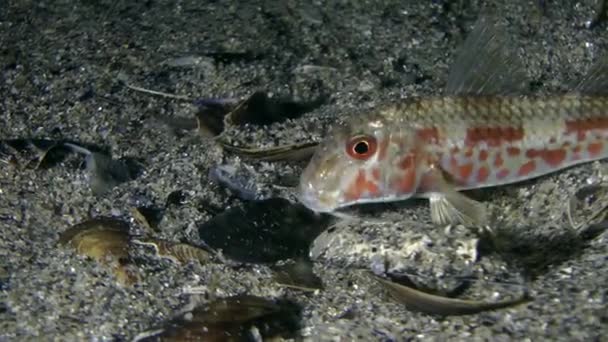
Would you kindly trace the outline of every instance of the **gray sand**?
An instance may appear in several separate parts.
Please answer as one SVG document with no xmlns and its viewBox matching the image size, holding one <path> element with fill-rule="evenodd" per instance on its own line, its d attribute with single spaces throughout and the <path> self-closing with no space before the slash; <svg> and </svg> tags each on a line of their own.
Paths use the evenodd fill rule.
<svg viewBox="0 0 608 342">
<path fill-rule="evenodd" d="M 297 178 L 300 168 L 282 163 L 263 163 L 241 160 L 190 132 L 174 135 L 157 117 L 191 117 L 195 111 L 191 104 L 128 90 L 120 80 L 146 88 L 197 98 L 244 98 L 257 89 L 307 100 L 324 93 L 332 96 L 329 103 L 299 119 L 263 128 L 230 133 L 236 140 L 261 146 L 319 139 L 335 119 L 346 119 L 351 111 L 410 96 L 440 94 L 454 51 L 479 14 L 481 1 L 339 1 L 332 2 L 248 1 L 246 6 L 227 1 L 0 1 L 0 138 L 64 138 L 109 147 L 114 157 L 141 157 L 146 171 L 135 180 L 118 186 L 102 197 L 94 196 L 76 159 L 46 171 L 18 170 L 0 163 L 0 341 L 57 340 L 126 340 L 194 305 L 205 302 L 212 281 L 220 285 L 213 294 L 222 297 L 246 292 L 272 299 L 287 294 L 304 305 L 303 334 L 313 340 L 559 340 L 600 341 L 607 335 L 608 234 L 604 233 L 588 241 L 579 240 L 564 218 L 567 200 L 581 187 L 606 181 L 608 170 L 605 163 L 592 163 L 524 184 L 481 194 L 501 219 L 500 241 L 510 253 L 486 253 L 476 260 L 477 240 L 472 232 L 457 227 L 448 233 L 429 224 L 427 206 L 391 206 L 372 214 L 388 223 L 350 222 L 319 236 L 312 250 L 316 271 L 327 289 L 307 294 L 282 288 L 272 280 L 269 268 L 258 264 L 241 270 L 217 263 L 180 266 L 148 256 L 141 283 L 135 288 L 122 288 L 105 268 L 56 244 L 60 233 L 74 224 L 97 215 L 122 217 L 138 229 L 127 208 L 162 203 L 170 192 L 181 189 L 188 195 L 185 205 L 170 210 L 160 226 L 160 238 L 196 241 L 196 226 L 212 217 L 212 209 L 240 204 L 208 179 L 208 169 L 218 164 L 251 165 L 262 188 Z M 546 17 L 541 16 L 535 1 L 505 1 L 493 6 L 506 22 L 538 92 L 561 91 L 581 77 L 597 58 L 608 51 L 606 23 L 591 30 L 583 26 L 593 15 L 594 1 L 548 2 Z M 504 282 L 524 283 L 535 300 L 527 305 L 469 316 L 440 318 L 409 311 L 389 299 L 361 270 L 383 268 L 385 260 L 390 271 L 417 274 L 425 285 L 449 288 L 455 275 L 479 278 L 463 297 L 496 300 L 521 293 L 521 288 Z M 238 54 L 224 63 L 208 54 L 220 51 Z"/>
</svg>

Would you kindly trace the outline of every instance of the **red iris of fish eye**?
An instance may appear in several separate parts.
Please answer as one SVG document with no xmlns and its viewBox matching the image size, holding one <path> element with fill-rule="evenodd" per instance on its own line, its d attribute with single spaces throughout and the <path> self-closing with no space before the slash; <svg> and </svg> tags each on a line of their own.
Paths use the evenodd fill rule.
<svg viewBox="0 0 608 342">
<path fill-rule="evenodd" d="M 377 146 L 377 142 L 375 138 L 370 136 L 358 136 L 351 139 L 348 143 L 346 147 L 346 151 L 348 155 L 356 159 L 365 160 L 372 156 L 376 152 Z"/>
</svg>

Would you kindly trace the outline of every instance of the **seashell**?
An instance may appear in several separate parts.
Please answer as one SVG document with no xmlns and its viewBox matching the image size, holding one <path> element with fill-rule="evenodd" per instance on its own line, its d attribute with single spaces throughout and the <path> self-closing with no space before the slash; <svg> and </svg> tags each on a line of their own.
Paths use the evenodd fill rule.
<svg viewBox="0 0 608 342">
<path fill-rule="evenodd" d="M 231 109 L 231 104 L 212 100 L 199 100 L 197 103 L 199 110 L 196 115 L 196 119 L 199 133 L 205 137 L 215 137 L 223 133 L 225 128 L 225 117 Z"/>
<path fill-rule="evenodd" d="M 592 225 L 600 223 L 606 220 L 606 215 L 608 215 L 608 186 L 596 185 L 591 185 L 579 189 L 574 195 L 570 197 L 566 213 L 570 224 L 575 231 L 582 230 Z"/>
<path fill-rule="evenodd" d="M 52 167 L 63 161 L 70 151 L 61 141 L 45 139 L 12 139 L 0 141 L 0 160 L 6 163 L 17 167 L 39 169 L 47 169 Z"/>
<path fill-rule="evenodd" d="M 164 210 L 160 208 L 152 207 L 134 207 L 129 210 L 135 221 L 145 228 L 149 232 L 158 231 L 158 227 L 164 215 Z"/>
<path fill-rule="evenodd" d="M 307 102 L 297 102 L 287 99 L 277 99 L 268 97 L 266 93 L 262 92 L 255 92 L 248 98 L 238 103 L 233 100 L 224 100 L 202 99 L 194 103 L 199 106 L 199 110 L 196 116 L 198 125 L 199 132 L 204 136 L 215 137 L 222 134 L 226 127 L 245 125 L 247 124 L 259 126 L 264 126 L 290 119 L 295 119 L 319 106 L 325 102 L 327 98 L 320 98 L 316 100 Z"/>
<path fill-rule="evenodd" d="M 92 192 L 97 196 L 100 196 L 116 186 L 127 181 L 134 179 L 141 170 L 139 165 L 133 159 L 121 160 L 115 160 L 108 154 L 101 152 L 91 150 L 82 146 L 71 143 L 64 143 L 74 151 L 85 155 L 86 168 L 89 174 L 89 179 Z"/>
<path fill-rule="evenodd" d="M 320 278 L 316 276 L 313 270 L 313 265 L 311 261 L 307 259 L 298 259 L 300 260 L 286 262 L 282 265 L 276 265 L 272 267 L 274 274 L 273 278 L 279 285 L 304 291 L 314 291 L 322 289 L 323 285 Z"/>
<path fill-rule="evenodd" d="M 297 102 L 284 98 L 269 98 L 266 93 L 258 91 L 254 93 L 247 99 L 241 102 L 236 108 L 226 115 L 224 122 L 224 126 L 232 126 L 249 124 L 263 126 L 289 119 L 295 119 L 319 106 L 325 102 L 326 98 L 320 98 L 316 100 L 307 102 Z"/>
<path fill-rule="evenodd" d="M 318 215 L 298 203 L 294 203 L 282 198 L 272 198 L 264 200 L 246 202 L 240 206 L 231 208 L 219 214 L 198 227 L 199 235 L 204 244 L 216 251 L 220 251 L 225 256 L 236 261 L 257 263 L 274 262 L 281 260 L 300 258 L 308 255 L 309 246 L 321 232 L 329 226 L 331 216 L 323 214 Z"/>
<path fill-rule="evenodd" d="M 100 262 L 105 262 L 109 259 L 119 260 L 128 257 L 128 249 L 130 240 L 128 224 L 123 221 L 117 219 L 106 217 L 98 217 L 75 225 L 62 233 L 59 242 L 62 244 L 70 244 L 79 254 L 88 256 Z"/>
<path fill-rule="evenodd" d="M 186 315 L 189 319 L 180 317 L 167 322 L 163 327 L 139 334 L 133 341 L 150 341 L 154 340 L 167 341 L 233 341 L 254 340 L 256 334 L 264 340 L 275 338 L 295 338 L 300 327 L 301 309 L 299 305 L 286 300 L 271 300 L 249 295 L 241 295 L 215 300 L 205 305 L 197 307 Z"/>
<path fill-rule="evenodd" d="M 68 245 L 74 248 L 78 254 L 89 257 L 102 264 L 112 269 L 118 282 L 124 285 L 132 285 L 139 281 L 138 269 L 131 262 L 129 257 L 130 237 L 128 224 L 123 221 L 114 218 L 106 217 L 98 217 L 75 225 L 63 232 L 60 236 L 59 243 L 62 245 Z"/>
<path fill-rule="evenodd" d="M 173 206 L 180 206 L 184 204 L 187 200 L 187 194 L 185 191 L 181 190 L 175 190 L 170 193 L 167 197 L 165 203 L 165 208 L 167 208 Z"/>
<path fill-rule="evenodd" d="M 122 285 L 131 286 L 140 282 L 141 278 L 139 273 L 139 269 L 132 263 L 127 263 L 123 264 L 118 264 L 113 270 L 117 282 Z"/>
<path fill-rule="evenodd" d="M 62 162 L 72 151 L 85 155 L 85 162 L 90 175 L 91 186 L 94 193 L 98 195 L 119 184 L 134 178 L 139 172 L 140 167 L 134 160 L 128 159 L 124 161 L 120 160 L 114 160 L 96 147 L 87 147 L 73 142 L 43 139 L 14 139 L 0 141 L 0 161 L 15 167 L 39 169 L 48 169 Z"/>
</svg>

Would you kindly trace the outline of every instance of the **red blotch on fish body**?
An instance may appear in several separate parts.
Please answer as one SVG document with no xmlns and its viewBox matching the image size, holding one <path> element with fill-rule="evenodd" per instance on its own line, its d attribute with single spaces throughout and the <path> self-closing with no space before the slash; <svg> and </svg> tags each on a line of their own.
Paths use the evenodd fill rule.
<svg viewBox="0 0 608 342">
<path fill-rule="evenodd" d="M 380 168 L 376 167 L 372 169 L 371 174 L 373 179 L 377 181 L 379 181 L 381 176 Z"/>
<path fill-rule="evenodd" d="M 594 117 L 592 118 L 587 118 L 579 120 L 570 120 L 566 121 L 566 126 L 567 132 L 578 131 L 582 130 L 583 131 L 595 130 L 600 129 L 608 129 L 608 118 L 604 117 Z"/>
<path fill-rule="evenodd" d="M 399 192 L 400 193 L 404 194 L 405 193 L 413 193 L 416 189 L 415 190 L 416 184 L 416 173 L 414 169 L 412 169 L 404 173 L 402 178 L 397 181 L 396 187 Z"/>
<path fill-rule="evenodd" d="M 557 167 L 564 162 L 567 154 L 565 148 L 561 148 L 557 149 L 530 149 L 526 151 L 526 157 L 530 159 L 535 159 L 539 157 L 543 159 L 549 166 L 553 167 Z"/>
<path fill-rule="evenodd" d="M 504 159 L 502 157 L 501 153 L 497 153 L 495 157 L 494 164 L 495 167 L 498 168 L 502 167 L 504 163 Z"/>
<path fill-rule="evenodd" d="M 479 156 L 477 157 L 480 159 L 478 160 L 483 162 L 486 161 L 489 155 L 488 151 L 484 149 L 479 151 Z"/>
<path fill-rule="evenodd" d="M 579 120 L 568 120 L 565 122 L 566 130 L 566 134 L 576 134 L 579 142 L 584 140 L 586 137 L 586 133 L 593 130 L 608 130 L 608 118 L 604 117 L 596 117 L 592 118 L 588 118 Z"/>
<path fill-rule="evenodd" d="M 502 169 L 498 171 L 496 175 L 497 179 L 504 179 L 509 175 L 510 171 L 507 169 Z"/>
<path fill-rule="evenodd" d="M 587 147 L 587 151 L 588 151 L 591 157 L 595 157 L 599 155 L 601 152 L 603 147 L 603 143 L 601 142 L 593 142 L 595 143 L 590 143 Z"/>
<path fill-rule="evenodd" d="M 526 158 L 533 159 L 537 158 L 537 157 L 541 156 L 542 153 L 541 150 L 534 149 L 532 148 L 533 149 L 528 149 L 525 154 Z"/>
<path fill-rule="evenodd" d="M 543 151 L 541 156 L 544 161 L 550 166 L 553 167 L 557 167 L 564 162 L 567 154 L 565 150 L 566 149 L 555 149 L 551 150 L 547 150 Z"/>
<path fill-rule="evenodd" d="M 522 165 L 519 169 L 518 174 L 518 176 L 526 176 L 528 175 L 536 169 L 536 161 L 534 160 L 530 160 Z"/>
<path fill-rule="evenodd" d="M 346 192 L 345 195 L 346 200 L 351 201 L 357 200 L 361 198 L 364 190 L 363 191 L 366 181 L 365 175 L 363 171 L 364 170 L 360 170 L 358 175 L 356 179 L 351 183 Z"/>
<path fill-rule="evenodd" d="M 518 156 L 521 152 L 520 148 L 516 147 L 507 147 L 506 151 L 508 155 L 514 157 L 514 156 Z"/>
<path fill-rule="evenodd" d="M 393 181 L 397 183 L 393 185 L 399 193 L 413 193 L 416 189 L 417 183 L 416 185 L 417 176 L 416 171 L 417 167 L 416 163 L 421 161 L 416 159 L 416 152 L 410 152 L 399 162 L 398 166 L 403 172 L 402 177 Z"/>
<path fill-rule="evenodd" d="M 369 181 L 367 178 L 364 170 L 359 170 L 358 174 L 354 181 L 351 183 L 346 192 L 345 195 L 346 200 L 350 201 L 354 201 L 362 198 L 366 192 L 370 195 L 374 196 L 379 194 L 379 189 L 377 185 L 373 181 Z"/>
<path fill-rule="evenodd" d="M 465 183 L 470 177 L 473 171 L 473 164 L 471 163 L 467 163 L 469 164 L 460 165 L 458 169 L 458 174 L 462 182 Z"/>
<path fill-rule="evenodd" d="M 407 170 L 411 169 L 414 165 L 415 161 L 415 156 L 412 154 L 410 153 L 403 157 L 401 161 L 399 162 L 398 167 L 403 170 Z"/>
<path fill-rule="evenodd" d="M 477 174 L 476 180 L 480 183 L 482 183 L 486 181 L 488 179 L 489 175 L 489 171 L 487 167 L 485 166 L 481 166 L 478 171 Z"/>
<path fill-rule="evenodd" d="M 417 135 L 422 141 L 433 144 L 437 144 L 440 140 L 439 133 L 438 129 L 435 127 L 428 127 L 430 128 L 426 128 L 418 129 L 416 132 Z"/>
<path fill-rule="evenodd" d="M 373 182 L 368 182 L 366 188 L 366 189 L 370 195 L 375 196 L 379 194 L 379 188 L 377 184 Z"/>
<path fill-rule="evenodd" d="M 584 131 L 580 131 L 578 132 L 577 133 L 577 141 L 579 142 L 583 142 L 585 140 L 586 136 L 586 132 Z"/>
<path fill-rule="evenodd" d="M 573 161 L 577 161 L 581 159 L 581 157 L 582 157 L 580 153 L 582 150 L 582 149 L 581 145 L 577 144 L 572 150 L 573 153 L 571 158 Z"/>
<path fill-rule="evenodd" d="M 508 126 L 500 127 L 489 127 L 480 126 L 467 129 L 465 140 L 465 145 L 470 146 L 477 146 L 479 143 L 484 142 L 489 146 L 494 147 L 498 147 L 504 142 L 515 142 L 523 139 L 524 135 L 524 129 L 521 127 L 512 127 Z"/>
</svg>

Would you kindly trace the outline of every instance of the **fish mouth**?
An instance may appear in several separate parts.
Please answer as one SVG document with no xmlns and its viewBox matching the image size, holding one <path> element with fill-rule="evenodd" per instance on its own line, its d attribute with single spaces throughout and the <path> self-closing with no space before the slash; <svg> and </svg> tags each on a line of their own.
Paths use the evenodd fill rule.
<svg viewBox="0 0 608 342">
<path fill-rule="evenodd" d="M 332 194 L 320 191 L 313 186 L 313 184 L 306 182 L 302 182 L 300 186 L 297 196 L 298 201 L 310 210 L 316 213 L 330 213 L 336 210 L 337 206 L 337 194 Z"/>
</svg>

